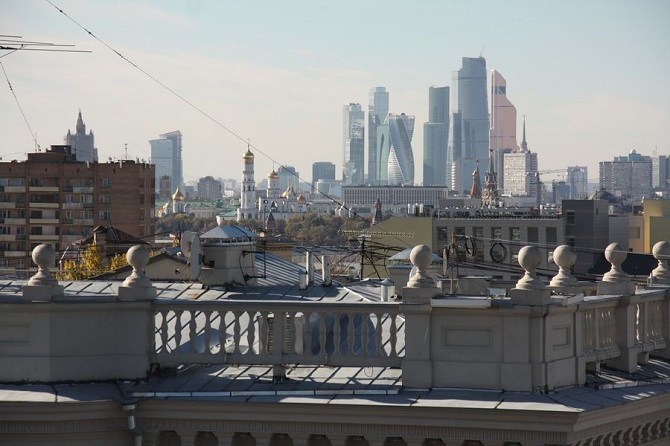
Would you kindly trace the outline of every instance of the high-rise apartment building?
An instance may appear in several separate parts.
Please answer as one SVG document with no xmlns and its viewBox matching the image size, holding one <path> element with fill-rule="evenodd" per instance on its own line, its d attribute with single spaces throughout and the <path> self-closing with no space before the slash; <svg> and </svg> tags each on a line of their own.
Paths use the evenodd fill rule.
<svg viewBox="0 0 670 446">
<path fill-rule="evenodd" d="M 376 87 L 369 92 L 368 118 L 368 174 L 367 183 L 373 185 L 379 185 L 380 158 L 377 126 L 383 125 L 389 112 L 389 94 L 384 87 Z"/>
<path fill-rule="evenodd" d="M 600 188 L 604 189 L 617 196 L 634 200 L 640 200 L 644 197 L 649 197 L 652 193 L 652 161 L 651 157 L 638 154 L 634 149 L 628 155 L 615 157 L 613 161 L 608 161 L 600 162 Z"/>
<path fill-rule="evenodd" d="M 385 122 L 377 127 L 377 137 L 379 161 L 376 176 L 378 185 L 413 185 L 414 177 L 414 159 L 411 144 L 414 129 L 415 117 L 412 115 L 388 113 Z"/>
<path fill-rule="evenodd" d="M 424 123 L 423 177 L 423 186 L 442 186 L 447 184 L 446 161 L 447 144 L 449 132 L 449 99 L 450 89 L 446 85 L 445 87 L 429 87 L 429 117 L 428 122 Z"/>
<path fill-rule="evenodd" d="M 69 145 L 74 153 L 77 161 L 98 162 L 98 152 L 94 144 L 94 135 L 91 129 L 87 135 L 86 131 L 86 127 L 83 121 L 81 111 L 79 111 L 74 135 L 69 129 L 64 139 L 65 145 Z"/>
<path fill-rule="evenodd" d="M 312 165 L 312 189 L 314 190 L 318 181 L 321 180 L 335 180 L 335 164 L 328 162 L 314 162 Z"/>
<path fill-rule="evenodd" d="M 183 185 L 182 143 L 182 135 L 180 131 L 175 131 L 159 135 L 159 139 L 150 140 L 151 150 L 151 161 L 156 167 L 156 184 L 158 185 L 168 177 L 170 185 L 169 190 L 173 192 L 179 187 Z M 160 196 L 164 199 L 168 198 Z"/>
<path fill-rule="evenodd" d="M 222 198 L 223 194 L 223 189 L 221 181 L 215 179 L 211 176 L 207 176 L 199 179 L 197 189 L 197 197 L 202 200 L 213 201 Z"/>
<path fill-rule="evenodd" d="M 343 184 L 363 184 L 364 180 L 364 113 L 359 103 L 351 103 L 343 107 Z"/>
<path fill-rule="evenodd" d="M 516 108 L 506 96 L 506 79 L 498 72 L 492 69 L 491 74 L 491 105 L 489 141 L 490 147 L 493 151 L 493 156 L 499 189 L 503 189 L 504 185 L 504 175 L 503 160 L 504 154 L 514 152 L 519 149 L 516 138 L 517 113 Z"/>
<path fill-rule="evenodd" d="M 524 117 L 523 128 L 523 137 L 520 150 L 510 153 L 504 153 L 503 158 L 503 189 L 505 194 L 513 196 L 533 196 L 540 200 L 540 183 L 537 154 L 530 151 L 527 144 L 526 135 L 525 118 Z"/>
<path fill-rule="evenodd" d="M 447 175 L 451 188 L 460 192 L 465 192 L 470 190 L 472 179 L 471 173 L 476 169 L 478 161 L 481 170 L 487 170 L 488 165 L 489 135 L 490 126 L 487 93 L 487 80 L 486 61 L 483 57 L 473 58 L 463 57 L 462 62 L 462 67 L 453 73 L 452 85 L 451 114 L 451 119 L 447 159 Z"/>
<path fill-rule="evenodd" d="M 569 186 L 569 199 L 574 200 L 582 200 L 588 198 L 588 171 L 586 166 L 568 166 L 566 174 L 566 179 L 565 183 Z"/>
<path fill-rule="evenodd" d="M 153 218 L 155 210 L 155 170 L 153 165 L 131 161 L 101 163 L 77 161 L 71 147 L 66 145 L 54 145 L 45 152 L 29 153 L 26 161 L 0 163 L 0 250 L 0 269 L 26 270 L 30 267 L 30 253 L 38 244 L 49 243 L 57 252 L 61 252 L 71 243 L 89 236 L 96 226 L 111 226 L 136 237 L 151 241 L 155 230 Z"/>
<path fill-rule="evenodd" d="M 652 188 L 663 191 L 670 189 L 670 157 L 666 155 L 656 155 L 652 157 Z"/>
</svg>

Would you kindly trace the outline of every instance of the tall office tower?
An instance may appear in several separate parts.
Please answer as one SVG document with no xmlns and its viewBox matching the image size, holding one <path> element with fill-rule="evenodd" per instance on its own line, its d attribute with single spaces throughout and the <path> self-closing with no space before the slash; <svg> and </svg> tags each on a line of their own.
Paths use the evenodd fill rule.
<svg viewBox="0 0 670 446">
<path fill-rule="evenodd" d="M 368 177 L 367 182 L 371 185 L 379 185 L 378 176 L 380 169 L 380 164 L 379 143 L 377 139 L 378 133 L 377 128 L 385 122 L 389 109 L 389 94 L 384 87 L 376 87 L 369 92 L 368 118 Z"/>
<path fill-rule="evenodd" d="M 382 162 L 385 158 L 387 162 L 386 177 L 382 176 L 380 179 L 384 184 L 393 185 L 413 185 L 414 179 L 414 159 L 411 144 L 414 129 L 415 119 L 414 115 L 407 115 L 403 113 L 399 115 L 389 113 L 385 123 L 388 127 L 389 142 L 387 155 L 382 154 Z"/>
<path fill-rule="evenodd" d="M 615 157 L 613 161 L 604 162 L 600 162 L 600 187 L 615 195 L 633 200 L 639 200 L 645 197 L 650 197 L 652 193 L 652 161 L 651 157 L 638 154 L 634 149 L 628 155 Z"/>
<path fill-rule="evenodd" d="M 503 157 L 505 153 L 509 153 L 517 151 L 518 147 L 516 139 L 516 126 L 517 114 L 515 106 L 510 102 L 506 95 L 506 81 L 502 75 L 495 70 L 491 70 L 491 105 L 489 143 L 494 155 L 495 170 L 499 173 L 497 180 L 499 189 L 503 189 L 504 180 Z"/>
<path fill-rule="evenodd" d="M 293 166 L 280 166 L 277 172 L 279 179 L 279 187 L 282 192 L 287 191 L 291 186 L 296 193 L 299 191 L 299 174 Z"/>
<path fill-rule="evenodd" d="M 343 184 L 364 184 L 364 113 L 359 103 L 351 103 L 343 107 Z"/>
<path fill-rule="evenodd" d="M 588 171 L 586 166 L 569 166 L 567 169 L 566 181 L 565 182 L 569 189 L 569 199 L 586 199 L 588 196 Z"/>
<path fill-rule="evenodd" d="M 66 145 L 70 145 L 78 161 L 98 162 L 98 153 L 97 148 L 94 147 L 94 136 L 91 129 L 87 135 L 86 131 L 86 127 L 83 121 L 81 111 L 79 111 L 76 127 L 76 131 L 73 135 L 69 129 L 68 132 L 64 139 Z"/>
<path fill-rule="evenodd" d="M 654 155 L 652 158 L 652 188 L 662 190 L 666 190 L 670 189 L 670 157 L 665 155 Z"/>
<path fill-rule="evenodd" d="M 504 181 L 503 185 L 504 193 L 514 196 L 534 196 L 539 199 L 540 195 L 538 190 L 540 180 L 538 170 L 538 165 L 537 154 L 530 151 L 526 141 L 526 134 L 525 119 L 524 117 L 523 128 L 523 137 L 520 150 L 510 153 L 504 153 L 503 158 Z"/>
<path fill-rule="evenodd" d="M 489 115 L 487 95 L 487 81 L 486 62 L 483 57 L 476 58 L 463 58 L 461 68 L 453 73 L 452 88 L 450 131 L 447 155 L 447 177 L 451 188 L 461 193 L 467 193 L 471 185 L 471 173 L 475 170 L 478 160 L 482 169 L 486 170 L 488 166 L 489 134 Z"/>
<path fill-rule="evenodd" d="M 182 135 L 180 131 L 175 131 L 159 135 L 159 139 L 150 140 L 151 150 L 151 161 L 156 167 L 156 184 L 159 185 L 163 181 L 166 176 L 170 178 L 170 190 L 174 191 L 183 184 L 182 163 Z"/>
<path fill-rule="evenodd" d="M 223 194 L 223 189 L 221 181 L 215 179 L 211 176 L 207 176 L 199 179 L 197 189 L 197 195 L 200 200 L 204 200 L 213 201 L 222 198 Z"/>
<path fill-rule="evenodd" d="M 450 92 L 449 87 L 429 87 L 429 120 L 424 125 L 423 181 L 423 186 L 437 186 L 446 185 L 447 178 L 446 171 L 446 155 L 449 130 L 449 96 Z"/>
<path fill-rule="evenodd" d="M 319 180 L 335 180 L 335 164 L 328 162 L 314 162 L 312 166 L 312 190 L 315 190 L 316 185 Z"/>
</svg>

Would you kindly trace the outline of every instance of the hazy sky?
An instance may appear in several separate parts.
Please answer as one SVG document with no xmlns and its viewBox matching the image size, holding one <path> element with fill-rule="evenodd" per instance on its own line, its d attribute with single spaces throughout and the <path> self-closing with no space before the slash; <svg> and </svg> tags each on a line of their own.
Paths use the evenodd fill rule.
<svg viewBox="0 0 670 446">
<path fill-rule="evenodd" d="M 345 0 L 235 0 L 49 0 L 86 29 L 211 118 L 205 116 L 100 43 L 45 0 L 0 0 L 0 34 L 21 36 L 26 40 L 70 44 L 93 53 L 14 52 L 0 59 L 28 121 L 42 148 L 61 143 L 68 129 L 74 130 L 80 108 L 88 129 L 93 129 L 101 160 L 125 157 L 124 144 L 130 157 L 150 158 L 149 140 L 167 131 L 182 130 L 184 141 L 184 177 L 187 182 L 208 175 L 241 179 L 242 159 L 247 137 L 255 148 L 257 181 L 271 170 L 274 162 L 295 166 L 303 179 L 310 181 L 313 161 L 333 161 L 341 177 L 342 105 L 358 101 L 367 112 L 369 88 L 384 85 L 390 93 L 390 111 L 417 116 L 413 144 L 417 180 L 422 181 L 423 124 L 427 119 L 428 88 L 432 85 L 451 85 L 452 72 L 460 67 L 462 57 L 485 56 L 488 70 L 497 69 L 507 80 L 507 97 L 517 106 L 520 136 L 521 116 L 526 115 L 528 148 L 537 152 L 541 171 L 585 164 L 593 181 L 598 177 L 598 162 L 636 149 L 641 154 L 670 154 L 670 0 L 603 1 Z M 0 75 L 0 158 L 25 160 L 25 153 L 35 150 L 33 140 L 1 70 Z M 543 179 L 548 182 L 557 175 L 546 173 Z"/>
</svg>

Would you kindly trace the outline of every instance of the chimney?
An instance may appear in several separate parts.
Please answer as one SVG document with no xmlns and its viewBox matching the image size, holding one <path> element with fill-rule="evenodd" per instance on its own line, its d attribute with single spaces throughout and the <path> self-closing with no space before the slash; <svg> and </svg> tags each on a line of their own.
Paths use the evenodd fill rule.
<svg viewBox="0 0 670 446">
<path fill-rule="evenodd" d="M 322 256 L 322 286 L 331 286 L 332 284 L 331 274 L 330 270 L 331 266 L 330 261 L 330 257 L 326 255 Z"/>
<path fill-rule="evenodd" d="M 306 265 L 305 266 L 307 278 L 306 279 L 308 285 L 313 285 L 314 281 L 314 253 L 309 250 L 305 252 Z"/>
</svg>

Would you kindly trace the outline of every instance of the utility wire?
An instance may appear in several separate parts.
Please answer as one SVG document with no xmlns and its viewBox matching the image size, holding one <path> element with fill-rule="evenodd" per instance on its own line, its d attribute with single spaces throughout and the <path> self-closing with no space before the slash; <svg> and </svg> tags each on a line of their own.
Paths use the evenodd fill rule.
<svg viewBox="0 0 670 446">
<path fill-rule="evenodd" d="M 123 60 L 169 92 L 200 114 L 239 140 L 246 143 L 250 147 L 274 163 L 282 167 L 284 166 L 271 156 L 252 144 L 246 139 L 241 136 L 186 98 L 132 61 L 81 24 L 56 5 L 50 0 L 44 0 L 48 3 L 69 20 Z M 327 199 L 350 212 L 356 217 L 363 218 L 353 210 L 346 207 L 346 205 L 333 197 L 317 189 L 318 193 Z M 288 171 L 300 181 L 307 183 L 296 172 Z M 402 243 L 409 246 L 407 242 L 399 238 L 394 236 Z"/>
<path fill-rule="evenodd" d="M 15 92 L 9 79 L 6 71 L 1 60 L 0 62 L 0 68 L 2 68 L 3 73 L 8 84 L 10 90 L 15 100 L 23 118 L 28 128 L 30 135 L 34 142 L 36 148 L 39 148 L 39 145 L 37 141 L 34 133 L 30 125 L 22 107 Z"/>
</svg>

